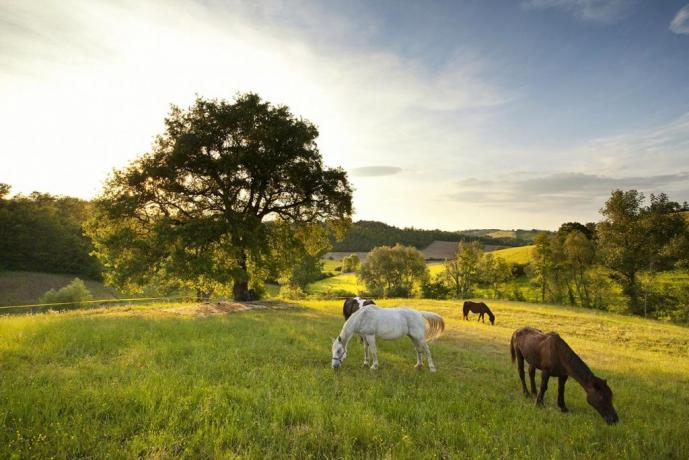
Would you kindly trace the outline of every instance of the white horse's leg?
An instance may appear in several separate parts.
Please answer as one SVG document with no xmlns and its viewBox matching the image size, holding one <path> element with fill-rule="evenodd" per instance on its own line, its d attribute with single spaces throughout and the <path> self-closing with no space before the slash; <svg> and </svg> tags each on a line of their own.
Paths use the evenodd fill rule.
<svg viewBox="0 0 689 460">
<path fill-rule="evenodd" d="M 368 342 L 365 336 L 362 336 L 362 340 L 364 344 L 364 360 L 363 367 L 367 367 L 369 364 L 369 347 Z"/>
<path fill-rule="evenodd" d="M 371 369 L 374 370 L 378 369 L 378 360 L 377 349 L 375 339 L 375 335 L 367 335 L 365 339 L 369 347 L 369 351 L 371 355 L 372 362 Z"/>
<path fill-rule="evenodd" d="M 424 350 L 426 355 L 429 368 L 430 372 L 436 372 L 436 369 L 433 361 L 431 355 L 430 350 L 428 344 L 424 342 L 423 345 Z"/>
<path fill-rule="evenodd" d="M 415 348 L 417 358 L 417 362 L 415 366 L 416 369 L 421 370 L 423 366 L 422 357 L 422 347 L 420 343 L 416 340 L 412 338 L 412 341 Z"/>
</svg>

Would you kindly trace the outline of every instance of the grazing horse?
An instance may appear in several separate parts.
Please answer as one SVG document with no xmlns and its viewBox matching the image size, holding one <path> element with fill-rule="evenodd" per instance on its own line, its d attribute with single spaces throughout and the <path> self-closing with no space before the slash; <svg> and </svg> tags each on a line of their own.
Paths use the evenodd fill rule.
<svg viewBox="0 0 689 460">
<path fill-rule="evenodd" d="M 428 345 L 429 342 L 439 337 L 444 330 L 444 323 L 443 318 L 435 313 L 404 308 L 395 308 L 385 309 L 372 305 L 355 312 L 345 323 L 338 337 L 332 343 L 332 367 L 335 369 L 339 368 L 346 357 L 348 343 L 355 334 L 363 337 L 365 354 L 363 366 L 368 366 L 369 360 L 369 350 L 372 357 L 371 370 L 378 369 L 378 360 L 376 342 L 376 337 L 387 339 L 394 339 L 404 336 L 409 336 L 413 343 L 416 350 L 417 359 L 416 368 L 420 370 L 423 366 L 421 353 L 425 352 L 430 371 L 435 372 L 435 368 Z"/>
<path fill-rule="evenodd" d="M 468 313 L 470 312 L 479 314 L 477 321 L 480 320 L 485 323 L 484 315 L 488 313 L 490 324 L 494 326 L 495 316 L 484 302 L 479 302 L 465 301 L 463 305 L 463 318 L 468 321 Z"/>
<path fill-rule="evenodd" d="M 375 304 L 374 300 L 366 299 L 362 299 L 358 296 L 353 298 L 345 300 L 343 307 L 343 315 L 346 321 L 354 313 L 364 306 Z"/>
<path fill-rule="evenodd" d="M 512 362 L 517 361 L 519 374 L 525 395 L 529 396 L 525 381 L 524 366 L 525 359 L 529 364 L 529 373 L 531 389 L 531 394 L 536 396 L 536 404 L 542 406 L 544 397 L 550 377 L 558 377 L 558 389 L 557 404 L 562 412 L 568 412 L 564 398 L 566 380 L 571 376 L 584 388 L 587 395 L 587 402 L 596 409 L 608 424 L 618 423 L 619 419 L 612 403 L 613 395 L 605 380 L 596 377 L 583 361 L 556 332 L 545 333 L 530 327 L 524 327 L 515 331 L 511 338 L 510 347 Z M 541 370 L 541 382 L 540 391 L 536 394 L 535 372 L 537 368 Z"/>
</svg>

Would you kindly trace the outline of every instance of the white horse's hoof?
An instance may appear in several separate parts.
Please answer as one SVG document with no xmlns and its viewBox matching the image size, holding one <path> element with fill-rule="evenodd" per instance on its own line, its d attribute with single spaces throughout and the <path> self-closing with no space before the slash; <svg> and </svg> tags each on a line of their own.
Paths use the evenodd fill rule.
<svg viewBox="0 0 689 460">
<path fill-rule="evenodd" d="M 420 371 L 423 369 L 423 365 L 421 364 L 417 365 L 415 365 L 414 368 Z"/>
<path fill-rule="evenodd" d="M 362 367 L 369 367 L 369 364 L 366 362 L 365 361 L 362 365 Z"/>
<path fill-rule="evenodd" d="M 436 372 L 436 368 L 434 366 L 433 368 L 429 368 L 430 372 L 436 373 L 434 372 Z"/>
<path fill-rule="evenodd" d="M 372 366 L 371 365 L 370 370 L 378 370 L 378 366 L 374 366 L 376 365 Z"/>
</svg>

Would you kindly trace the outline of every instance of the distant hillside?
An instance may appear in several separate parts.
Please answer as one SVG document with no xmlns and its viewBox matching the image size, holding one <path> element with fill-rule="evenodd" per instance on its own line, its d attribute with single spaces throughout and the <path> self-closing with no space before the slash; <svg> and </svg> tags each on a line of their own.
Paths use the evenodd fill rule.
<svg viewBox="0 0 689 460">
<path fill-rule="evenodd" d="M 507 262 L 513 263 L 526 264 L 530 263 L 532 259 L 532 255 L 534 247 L 532 244 L 527 246 L 517 247 L 498 250 L 493 253 L 493 256 L 503 258 Z"/>
<path fill-rule="evenodd" d="M 458 231 L 428 230 L 413 228 L 400 228 L 376 221 L 359 221 L 354 223 L 345 239 L 340 242 L 333 241 L 332 251 L 339 252 L 352 252 L 369 251 L 375 247 L 383 245 L 393 245 L 397 243 L 416 247 L 418 249 L 424 249 L 435 241 L 453 242 L 464 241 L 478 241 L 486 245 L 499 246 L 519 246 L 530 244 L 538 230 L 501 230 L 497 229 Z"/>
<path fill-rule="evenodd" d="M 13 271 L 0 272 L 0 305 L 16 305 L 37 303 L 40 296 L 50 289 L 59 289 L 65 286 L 79 275 Z M 104 286 L 101 282 L 87 279 L 82 276 L 88 289 L 93 295 L 95 299 L 104 299 L 117 298 L 119 295 L 115 290 Z"/>
<path fill-rule="evenodd" d="M 532 242 L 537 234 L 544 231 L 544 230 L 533 229 L 529 230 L 520 229 L 514 230 L 488 229 L 473 229 L 471 230 L 466 230 L 460 231 L 457 233 L 464 235 L 483 237 L 487 237 L 500 240 L 510 240 L 508 239 L 516 240 L 524 244 L 528 244 Z"/>
</svg>

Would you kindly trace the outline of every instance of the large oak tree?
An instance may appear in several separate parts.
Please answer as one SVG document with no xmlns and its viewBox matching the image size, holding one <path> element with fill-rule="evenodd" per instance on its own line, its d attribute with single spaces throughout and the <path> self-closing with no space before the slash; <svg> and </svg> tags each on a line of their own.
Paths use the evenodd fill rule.
<svg viewBox="0 0 689 460">
<path fill-rule="evenodd" d="M 239 300 L 247 299 L 252 272 L 258 271 L 262 260 L 271 255 L 271 221 L 310 228 L 309 232 L 294 232 L 295 239 L 301 233 L 312 235 L 315 228 L 322 228 L 324 223 L 340 224 L 349 222 L 352 209 L 352 192 L 345 170 L 325 167 L 316 142 L 318 131 L 313 124 L 292 114 L 287 107 L 271 105 L 252 93 L 237 96 L 234 101 L 197 99 L 194 105 L 185 110 L 174 106 L 165 121 L 165 132 L 157 138 L 152 150 L 121 170 L 113 172 L 96 202 L 97 214 L 90 224 L 89 232 L 96 246 L 96 253 L 106 268 L 106 279 L 123 287 L 140 286 L 152 281 L 180 282 L 196 289 L 200 295 L 207 295 L 219 286 L 232 282 L 234 297 Z"/>
</svg>

